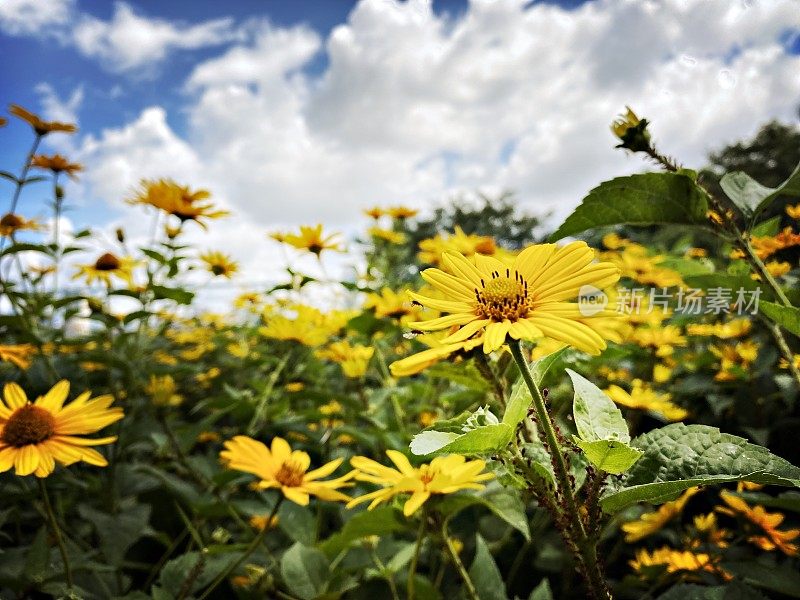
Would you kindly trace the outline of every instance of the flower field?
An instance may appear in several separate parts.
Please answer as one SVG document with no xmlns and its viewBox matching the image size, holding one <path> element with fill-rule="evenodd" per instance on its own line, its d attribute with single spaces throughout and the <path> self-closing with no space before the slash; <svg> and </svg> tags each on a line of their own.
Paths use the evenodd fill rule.
<svg viewBox="0 0 800 600">
<path fill-rule="evenodd" d="M 292 269 L 271 289 L 239 289 L 237 257 L 186 240 L 221 220 L 238 218 L 218 207 L 211 190 L 196 189 L 169 179 L 144 180 L 123 199 L 153 223 L 150 242 L 133 244 L 124 232 L 58 231 L 65 204 L 64 178 L 82 176 L 83 165 L 38 151 L 43 139 L 76 132 L 13 104 L 7 117 L 29 124 L 31 148 L 19 148 L 21 170 L 2 164 L 4 215 L 0 221 L 0 376 L 3 386 L 0 410 L 0 598 L 149 599 L 458 599 L 483 600 L 573 598 L 800 598 L 800 449 L 800 296 L 798 283 L 800 169 L 772 188 L 737 170 L 720 176 L 718 185 L 656 148 L 647 123 L 629 109 L 611 125 L 621 150 L 642 158 L 646 171 L 599 183 L 565 221 L 549 231 L 511 226 L 527 222 L 515 212 L 491 232 L 464 223 L 439 228 L 403 205 L 366 208 L 357 240 L 318 225 L 264 233 L 282 244 L 288 257 L 306 257 L 323 275 Z M 239 294 L 224 311 L 210 312 L 186 277 L 198 273 Z M 31 215 L 52 211 L 56 227 L 47 227 Z M 346 260 L 353 274 L 330 276 Z"/>
</svg>

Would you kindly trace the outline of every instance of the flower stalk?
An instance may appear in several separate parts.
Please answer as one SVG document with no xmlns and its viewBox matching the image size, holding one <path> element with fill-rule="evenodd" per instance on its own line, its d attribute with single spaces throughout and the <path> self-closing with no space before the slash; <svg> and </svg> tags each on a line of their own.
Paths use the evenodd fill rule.
<svg viewBox="0 0 800 600">
<path fill-rule="evenodd" d="M 573 543 L 577 553 L 576 558 L 588 585 L 592 597 L 604 600 L 612 598 L 599 564 L 596 549 L 596 543 L 587 533 L 580 515 L 580 508 L 574 493 L 571 476 L 566 459 L 558 439 L 554 424 L 545 405 L 544 397 L 532 377 L 519 340 L 509 339 L 508 344 L 525 383 L 531 393 L 537 424 L 543 432 L 547 443 L 547 450 L 551 457 L 558 487 L 558 493 L 562 500 L 555 509 L 568 530 L 564 533 Z"/>
<path fill-rule="evenodd" d="M 52 506 L 44 479 L 36 477 L 45 509 L 49 526 L 58 546 L 64 567 L 65 576 L 69 589 L 74 586 L 71 568 L 65 544 L 61 530 L 59 526 Z"/>
</svg>

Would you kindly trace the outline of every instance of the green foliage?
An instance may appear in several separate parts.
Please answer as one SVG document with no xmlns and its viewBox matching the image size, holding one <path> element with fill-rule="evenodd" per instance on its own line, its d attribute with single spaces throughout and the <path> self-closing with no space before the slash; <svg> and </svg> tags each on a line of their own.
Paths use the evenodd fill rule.
<svg viewBox="0 0 800 600">
<path fill-rule="evenodd" d="M 720 432 L 717 428 L 701 425 L 687 425 L 676 423 L 647 433 L 633 440 L 632 446 L 644 453 L 616 486 L 603 495 L 601 503 L 605 511 L 614 513 L 636 502 L 662 503 L 673 498 L 680 492 L 694 486 L 735 481 L 747 481 L 764 484 L 800 487 L 800 469 L 773 455 L 765 448 L 747 442 L 744 438 Z"/>
<path fill-rule="evenodd" d="M 707 222 L 706 214 L 708 209 L 706 197 L 695 185 L 693 180 L 686 175 L 667 173 L 649 173 L 616 178 L 603 183 L 589 192 L 581 204 L 549 238 L 553 241 L 581 233 L 594 227 L 627 224 L 637 225 L 670 224 L 701 225 Z"/>
</svg>

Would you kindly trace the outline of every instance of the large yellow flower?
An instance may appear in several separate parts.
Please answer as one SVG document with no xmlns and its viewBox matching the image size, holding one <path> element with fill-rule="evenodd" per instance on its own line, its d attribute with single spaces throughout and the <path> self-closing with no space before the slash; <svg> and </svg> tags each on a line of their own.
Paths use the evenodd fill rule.
<svg viewBox="0 0 800 600">
<path fill-rule="evenodd" d="M 113 277 L 116 277 L 131 285 L 133 281 L 133 268 L 136 262 L 132 259 L 127 257 L 118 257 L 112 253 L 103 253 L 94 263 L 88 264 L 77 265 L 78 269 L 72 279 L 77 279 L 83 277 L 89 286 L 96 281 L 100 281 L 110 287 Z"/>
<path fill-rule="evenodd" d="M 388 450 L 387 455 L 397 468 L 387 467 L 371 459 L 361 456 L 353 457 L 350 462 L 356 470 L 355 475 L 356 480 L 378 484 L 383 488 L 354 499 L 347 504 L 348 508 L 370 500 L 369 510 L 386 501 L 400 494 L 412 494 L 404 506 L 404 516 L 410 516 L 415 512 L 434 494 L 448 494 L 467 489 L 479 490 L 486 486 L 481 482 L 494 478 L 493 474 L 483 472 L 486 464 L 483 460 L 475 460 L 467 461 L 462 455 L 452 455 L 434 458 L 429 464 L 423 464 L 418 469 L 412 466 L 405 455 L 397 451 Z"/>
<path fill-rule="evenodd" d="M 95 432 L 123 418 L 122 408 L 109 408 L 113 401 L 113 396 L 105 395 L 90 399 L 90 392 L 85 392 L 64 407 L 70 386 L 68 381 L 62 380 L 48 392 L 31 403 L 20 386 L 15 383 L 5 384 L 3 392 L 3 400 L 0 404 L 0 473 L 14 467 L 17 475 L 23 476 L 33 474 L 38 477 L 45 477 L 54 471 L 56 461 L 65 466 L 81 461 L 97 466 L 107 466 L 107 461 L 99 452 L 88 447 L 113 443 L 117 436 L 98 438 L 81 437 Z"/>
<path fill-rule="evenodd" d="M 574 242 L 560 248 L 553 244 L 534 245 L 521 252 L 510 266 L 494 258 L 476 254 L 473 262 L 459 253 L 445 253 L 442 257 L 443 270 L 435 268 L 425 270 L 422 275 L 426 281 L 446 294 L 449 300 L 442 300 L 411 293 L 412 298 L 425 306 L 449 314 L 435 319 L 410 324 L 422 331 L 435 331 L 458 327 L 454 333 L 441 340 L 444 345 L 461 342 L 476 336 L 483 341 L 484 352 L 489 353 L 501 347 L 508 338 L 536 340 L 546 338 L 557 340 L 596 355 L 606 347 L 606 342 L 592 322 L 598 317 L 609 317 L 609 312 L 567 301 L 575 299 L 585 290 L 603 289 L 619 279 L 619 269 L 610 263 L 594 263 L 594 251 L 583 242 Z"/>
<path fill-rule="evenodd" d="M 214 219 L 227 216 L 229 212 L 222 210 L 214 210 L 213 204 L 207 201 L 211 194 L 206 190 L 197 190 L 193 191 L 187 186 L 182 186 L 169 179 L 162 179 L 158 180 L 142 180 L 138 194 L 128 201 L 132 204 L 143 204 L 153 206 L 169 214 L 176 216 L 182 222 L 194 220 L 204 228 L 207 226 L 199 219 Z"/>
<path fill-rule="evenodd" d="M 286 498 L 305 507 L 309 502 L 309 496 L 315 496 L 323 500 L 348 502 L 351 498 L 336 490 L 348 485 L 348 480 L 352 478 L 352 473 L 332 480 L 320 481 L 332 473 L 341 465 L 342 459 L 336 459 L 317 469 L 308 472 L 311 457 L 305 452 L 291 449 L 290 444 L 280 437 L 273 438 L 270 448 L 258 441 L 246 436 L 237 436 L 223 444 L 225 448 L 220 454 L 221 459 L 226 462 L 229 468 L 253 474 L 261 480 L 255 485 L 259 489 L 279 488 Z"/>
<path fill-rule="evenodd" d="M 28 111 L 22 107 L 15 104 L 11 104 L 9 110 L 10 113 L 28 123 L 40 137 L 53 132 L 58 132 L 73 133 L 77 131 L 77 127 L 73 124 L 69 124 L 55 121 L 46 121 L 42 119 L 37 115 Z"/>
</svg>

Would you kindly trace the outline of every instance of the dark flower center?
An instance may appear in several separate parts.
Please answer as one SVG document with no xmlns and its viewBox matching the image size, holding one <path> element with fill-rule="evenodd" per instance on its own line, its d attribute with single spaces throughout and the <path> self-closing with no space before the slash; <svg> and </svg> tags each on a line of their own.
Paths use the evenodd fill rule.
<svg viewBox="0 0 800 600">
<path fill-rule="evenodd" d="M 2 433 L 2 441 L 10 446 L 18 448 L 43 442 L 53 436 L 55 429 L 55 419 L 48 410 L 29 404 L 16 410 L 10 417 L 6 423 Z"/>
<path fill-rule="evenodd" d="M 97 259 L 95 264 L 95 268 L 100 271 L 113 271 L 119 269 L 121 265 L 120 261 L 117 257 L 110 253 L 105 253 Z"/>
<path fill-rule="evenodd" d="M 288 460 L 283 463 L 275 475 L 275 479 L 284 486 L 289 487 L 297 487 L 302 485 L 305 472 L 301 468 L 299 464 L 291 460 Z"/>
</svg>

